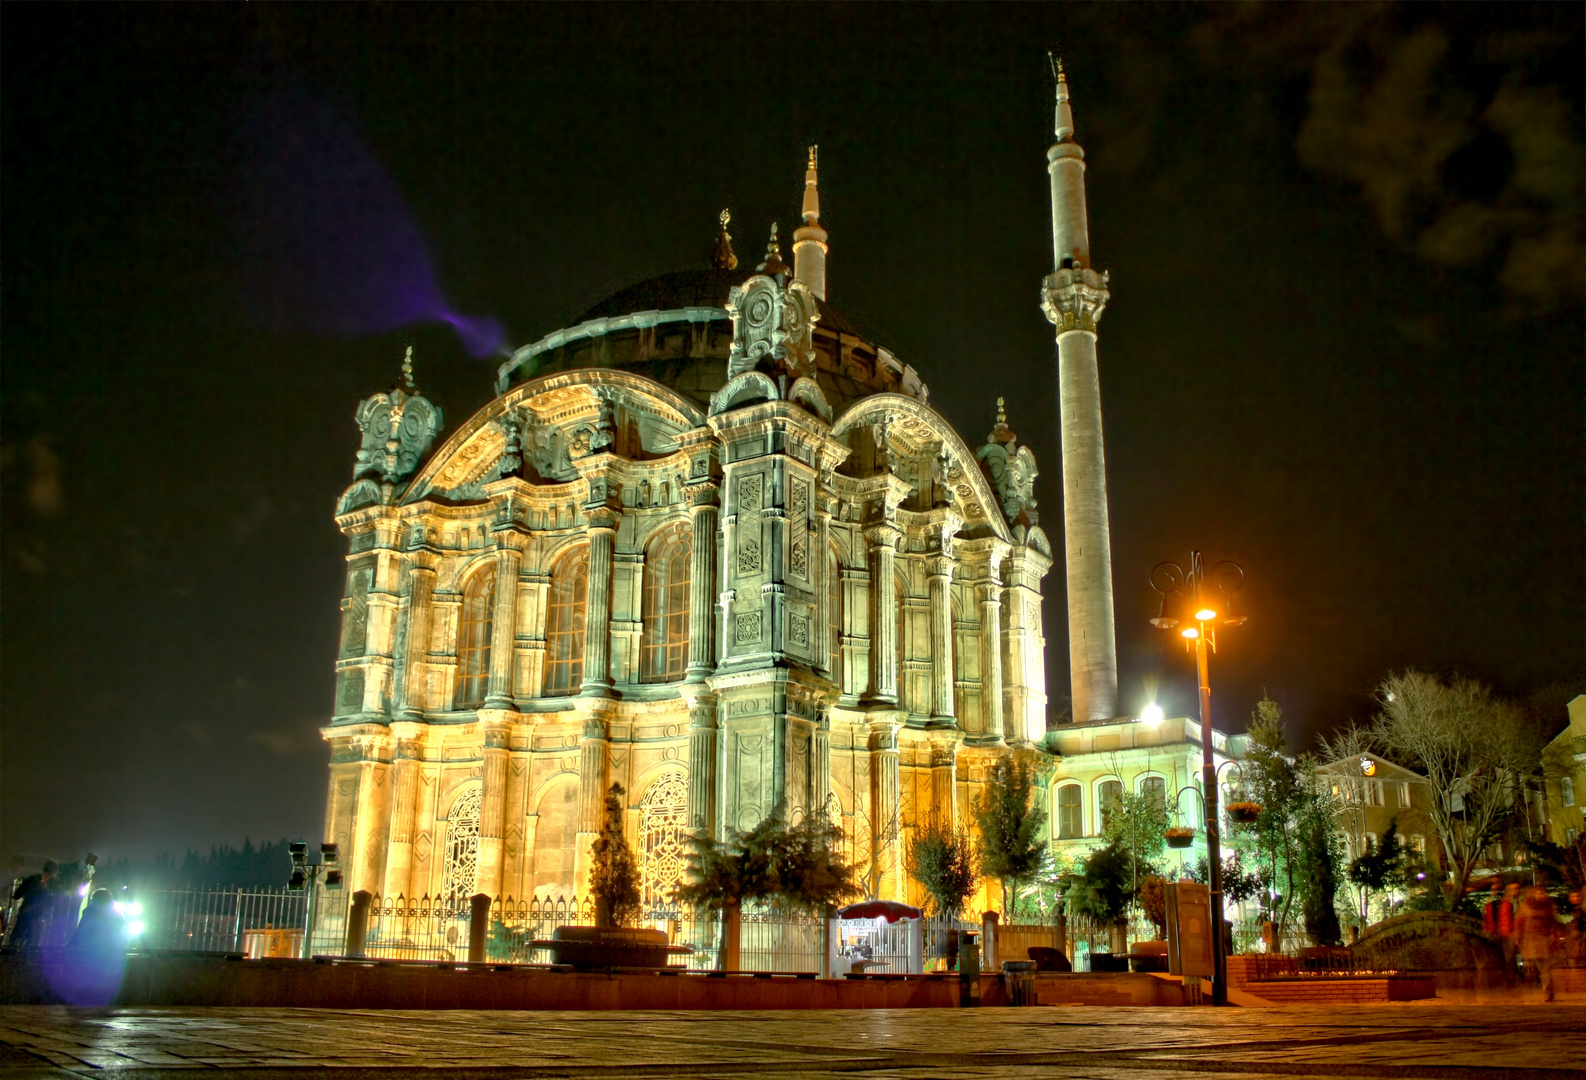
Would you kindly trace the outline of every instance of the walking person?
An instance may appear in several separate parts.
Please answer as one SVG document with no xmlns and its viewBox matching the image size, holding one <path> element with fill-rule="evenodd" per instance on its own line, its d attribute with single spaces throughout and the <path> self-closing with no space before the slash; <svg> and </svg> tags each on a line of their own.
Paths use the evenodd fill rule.
<svg viewBox="0 0 1586 1080">
<path fill-rule="evenodd" d="M 1518 892 L 1518 885 L 1509 885 L 1506 891 L 1500 892 L 1500 884 L 1495 880 L 1491 887 L 1489 902 L 1483 907 L 1483 928 L 1486 934 L 1497 941 L 1502 952 L 1502 969 L 1504 986 L 1512 983 L 1515 973 L 1516 945 L 1514 931 L 1514 900 Z"/>
<path fill-rule="evenodd" d="M 42 946 L 49 927 L 53 894 L 54 881 L 59 868 L 55 860 L 47 860 L 39 873 L 23 878 L 14 888 L 12 898 L 16 913 L 10 944 L 16 947 L 27 948 Z"/>
<path fill-rule="evenodd" d="M 1527 984 L 1535 980 L 1542 985 L 1545 1001 L 1554 1001 L 1553 961 L 1560 941 L 1562 927 L 1558 919 L 1554 902 L 1545 887 L 1546 876 L 1539 874 L 1539 883 L 1528 890 L 1518 910 L 1516 919 L 1520 953 L 1524 966 L 1524 977 Z"/>
</svg>

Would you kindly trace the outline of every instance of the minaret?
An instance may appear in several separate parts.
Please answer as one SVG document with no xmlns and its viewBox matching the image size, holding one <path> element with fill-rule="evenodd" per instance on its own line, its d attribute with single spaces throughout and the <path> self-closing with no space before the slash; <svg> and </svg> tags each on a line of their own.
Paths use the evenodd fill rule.
<svg viewBox="0 0 1586 1080">
<path fill-rule="evenodd" d="M 1066 79 L 1060 61 L 1055 63 L 1056 89 L 1055 143 L 1048 151 L 1052 206 L 1054 270 L 1043 282 L 1042 307 L 1057 329 L 1069 637 L 1073 719 L 1078 722 L 1115 718 L 1117 714 L 1117 668 L 1106 476 L 1095 327 L 1109 298 L 1106 274 L 1091 269 L 1084 181 L 1084 152 L 1076 142 Z"/>
<path fill-rule="evenodd" d="M 803 225 L 796 229 L 793 235 L 794 279 L 805 284 L 816 297 L 822 300 L 826 298 L 826 262 L 828 233 L 819 224 L 820 209 L 817 182 L 817 147 L 811 146 L 809 150 L 802 210 Z"/>
</svg>

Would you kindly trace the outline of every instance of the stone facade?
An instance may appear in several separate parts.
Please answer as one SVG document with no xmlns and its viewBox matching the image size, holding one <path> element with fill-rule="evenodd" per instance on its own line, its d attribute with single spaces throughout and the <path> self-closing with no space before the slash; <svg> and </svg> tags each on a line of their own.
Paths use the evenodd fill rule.
<svg viewBox="0 0 1586 1080">
<path fill-rule="evenodd" d="M 1042 755 L 1047 722 L 1041 584 L 1052 564 L 1051 544 L 1025 509 L 1035 464 L 1001 415 L 977 453 L 928 404 L 917 375 L 856 336 L 775 255 L 754 272 L 701 271 L 693 285 L 727 294 L 706 319 L 685 320 L 676 346 L 656 340 L 657 314 L 603 320 L 627 345 L 592 367 L 557 362 L 556 348 L 524 349 L 498 373 L 500 395 L 433 448 L 441 414 L 407 381 L 359 408 L 363 445 L 336 519 L 350 546 L 335 713 L 323 732 L 332 749 L 325 837 L 342 845 L 350 889 L 407 897 L 487 895 L 500 898 L 582 894 L 607 786 L 620 781 L 628 792 L 628 824 L 649 901 L 663 901 L 682 872 L 685 835 L 747 829 L 778 808 L 795 820 L 819 809 L 842 823 L 852 859 L 879 896 L 909 896 L 901 859 L 909 829 L 935 813 L 962 821 L 993 758 L 1021 748 Z M 599 339 L 587 319 L 578 341 Z M 676 274 L 655 289 L 679 291 Z M 725 322 L 731 335 L 701 331 Z"/>
</svg>

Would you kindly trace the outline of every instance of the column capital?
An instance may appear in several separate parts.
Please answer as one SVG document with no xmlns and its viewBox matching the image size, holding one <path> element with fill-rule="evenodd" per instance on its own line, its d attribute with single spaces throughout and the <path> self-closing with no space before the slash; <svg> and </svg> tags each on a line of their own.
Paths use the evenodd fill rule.
<svg viewBox="0 0 1586 1080">
<path fill-rule="evenodd" d="M 927 557 L 926 564 L 930 578 L 934 580 L 940 578 L 950 582 L 953 578 L 959 561 L 949 553 Z"/>
<path fill-rule="evenodd" d="M 719 507 L 720 501 L 720 484 L 708 480 L 685 484 L 684 491 L 689 500 L 691 514 L 706 509 L 715 509 Z"/>
<path fill-rule="evenodd" d="M 902 541 L 906 535 L 903 529 L 890 522 L 883 521 L 868 525 L 863 528 L 863 534 L 871 548 L 890 548 L 895 550 Z"/>
<path fill-rule="evenodd" d="M 621 515 L 621 510 L 602 503 L 597 505 L 586 506 L 584 512 L 588 529 L 593 532 L 598 531 L 614 533 L 620 525 Z"/>
<path fill-rule="evenodd" d="M 1058 269 L 1044 279 L 1042 290 L 1042 307 L 1047 317 L 1056 327 L 1059 334 L 1071 331 L 1080 331 L 1095 334 L 1097 325 L 1110 298 L 1107 271 L 1100 272 L 1087 268 Z"/>
</svg>

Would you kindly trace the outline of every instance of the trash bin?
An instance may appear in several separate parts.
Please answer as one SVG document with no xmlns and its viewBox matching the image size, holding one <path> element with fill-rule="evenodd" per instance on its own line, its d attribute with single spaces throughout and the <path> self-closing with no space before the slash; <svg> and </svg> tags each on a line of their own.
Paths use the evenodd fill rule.
<svg viewBox="0 0 1586 1080">
<path fill-rule="evenodd" d="M 1035 1005 L 1034 977 L 1035 962 L 1027 961 L 1004 961 L 1001 966 L 1009 1005 L 1018 1007 Z"/>
</svg>

